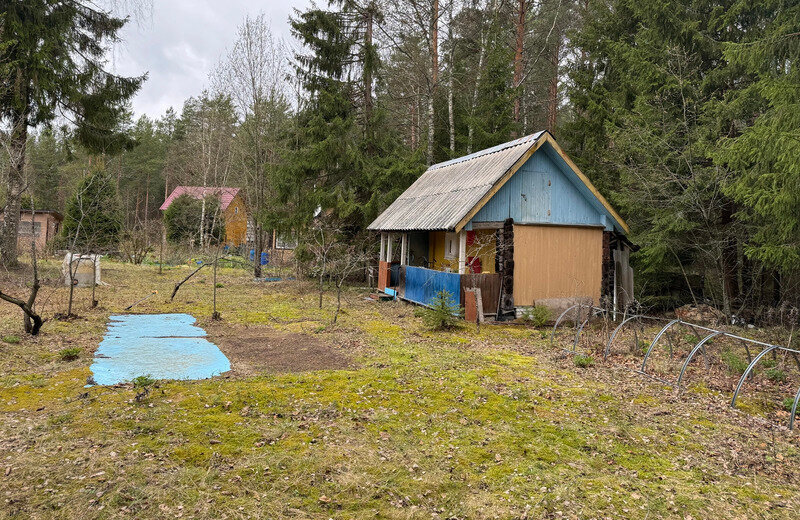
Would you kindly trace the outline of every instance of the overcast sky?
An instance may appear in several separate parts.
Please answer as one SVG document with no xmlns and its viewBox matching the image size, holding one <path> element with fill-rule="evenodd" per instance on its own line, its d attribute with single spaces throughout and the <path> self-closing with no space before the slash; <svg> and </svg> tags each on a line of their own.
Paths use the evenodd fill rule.
<svg viewBox="0 0 800 520">
<path fill-rule="evenodd" d="M 171 106 L 179 112 L 185 99 L 198 94 L 207 86 L 209 73 L 233 42 L 236 30 L 247 14 L 256 15 L 263 11 L 270 19 L 275 35 L 291 40 L 288 18 L 294 7 L 302 9 L 310 4 L 309 0 L 152 0 L 152 11 L 140 20 L 133 20 L 122 30 L 124 40 L 114 52 L 111 68 L 119 74 L 131 76 L 149 73 L 148 79 L 132 103 L 136 115 L 146 114 L 155 118 L 160 116 Z"/>
</svg>

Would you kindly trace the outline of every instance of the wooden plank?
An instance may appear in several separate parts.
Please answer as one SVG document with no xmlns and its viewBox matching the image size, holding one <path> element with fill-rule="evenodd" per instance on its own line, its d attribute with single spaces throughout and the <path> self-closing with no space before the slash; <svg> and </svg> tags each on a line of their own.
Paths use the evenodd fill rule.
<svg viewBox="0 0 800 520">
<path fill-rule="evenodd" d="M 460 232 L 466 225 L 480 210 L 505 184 L 519 169 L 541 146 L 547 140 L 540 137 L 535 142 L 493 186 L 478 202 L 456 226 L 454 231 Z"/>
<path fill-rule="evenodd" d="M 514 225 L 514 302 L 516 306 L 529 306 L 542 299 L 574 298 L 585 297 L 589 298 L 596 304 L 600 302 L 602 281 L 602 246 L 603 230 L 598 228 L 527 225 Z"/>
<path fill-rule="evenodd" d="M 563 150 L 551 135 L 547 134 L 546 139 L 551 145 L 557 153 L 575 173 L 583 183 L 601 203 L 626 232 L 629 233 L 630 229 L 628 225 L 585 175 Z"/>
<path fill-rule="evenodd" d="M 492 314 L 494 314 L 499 302 L 500 294 L 501 278 L 499 274 L 466 274 L 461 276 L 461 301 L 465 301 L 465 294 L 467 290 L 474 289 L 480 289 L 481 295 L 481 304 L 483 309 L 491 309 Z"/>
</svg>

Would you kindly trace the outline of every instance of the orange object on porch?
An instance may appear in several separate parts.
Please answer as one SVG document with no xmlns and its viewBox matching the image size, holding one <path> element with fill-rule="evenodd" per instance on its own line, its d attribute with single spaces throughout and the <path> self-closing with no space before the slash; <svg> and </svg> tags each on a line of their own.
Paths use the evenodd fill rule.
<svg viewBox="0 0 800 520">
<path fill-rule="evenodd" d="M 391 285 L 391 262 L 380 261 L 378 271 L 378 290 L 383 291 Z"/>
</svg>

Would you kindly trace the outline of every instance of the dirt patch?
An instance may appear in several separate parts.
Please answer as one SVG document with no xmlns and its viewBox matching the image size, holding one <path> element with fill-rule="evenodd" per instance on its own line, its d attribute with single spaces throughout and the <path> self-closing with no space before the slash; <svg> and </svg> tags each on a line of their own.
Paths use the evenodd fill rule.
<svg viewBox="0 0 800 520">
<path fill-rule="evenodd" d="M 323 338 L 313 335 L 266 330 L 243 329 L 239 331 L 216 331 L 210 326 L 208 330 L 209 335 L 208 339 L 216 344 L 230 360 L 233 375 L 250 376 L 265 372 L 274 373 L 345 369 L 353 366 L 350 356 L 338 344 L 326 342 Z"/>
</svg>

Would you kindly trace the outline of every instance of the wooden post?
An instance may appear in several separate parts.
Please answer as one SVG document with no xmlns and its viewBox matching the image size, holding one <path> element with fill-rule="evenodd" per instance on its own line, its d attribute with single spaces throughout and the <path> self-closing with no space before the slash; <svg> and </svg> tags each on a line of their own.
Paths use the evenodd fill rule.
<svg viewBox="0 0 800 520">
<path fill-rule="evenodd" d="M 459 233 L 459 274 L 465 274 L 466 272 L 467 252 L 466 254 L 467 242 L 467 232 L 463 230 Z"/>
<path fill-rule="evenodd" d="M 387 234 L 385 233 L 381 233 L 381 240 L 380 249 L 379 262 L 381 262 L 385 261 L 386 254 L 386 250 Z"/>
<path fill-rule="evenodd" d="M 386 253 L 387 254 L 386 258 L 386 262 L 391 262 L 393 257 L 392 245 L 393 239 L 393 235 L 392 233 L 388 233 L 388 239 Z"/>
<path fill-rule="evenodd" d="M 401 265 L 407 265 L 408 243 L 408 234 L 403 232 L 401 240 L 401 256 L 400 261 Z"/>
</svg>

